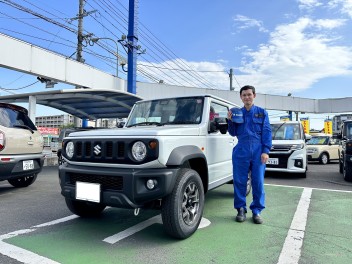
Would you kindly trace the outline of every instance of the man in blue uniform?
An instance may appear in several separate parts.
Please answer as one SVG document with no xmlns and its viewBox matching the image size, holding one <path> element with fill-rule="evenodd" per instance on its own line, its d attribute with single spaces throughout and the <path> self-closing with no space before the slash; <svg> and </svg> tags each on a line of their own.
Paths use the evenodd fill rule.
<svg viewBox="0 0 352 264">
<path fill-rule="evenodd" d="M 270 125 L 267 111 L 254 105 L 254 99 L 256 96 L 255 87 L 247 85 L 240 89 L 240 97 L 245 106 L 240 109 L 232 109 L 228 113 L 228 130 L 231 136 L 237 136 L 238 140 L 238 144 L 234 147 L 232 156 L 233 166 L 234 198 L 234 207 L 238 212 L 236 219 L 237 223 L 245 221 L 247 212 L 246 201 L 246 194 L 248 174 L 251 170 L 253 200 L 250 206 L 253 216 L 253 222 L 257 224 L 262 224 L 263 220 L 260 214 L 265 207 L 264 176 L 266 163 L 269 158 L 269 154 L 272 144 L 272 138 Z"/>
</svg>

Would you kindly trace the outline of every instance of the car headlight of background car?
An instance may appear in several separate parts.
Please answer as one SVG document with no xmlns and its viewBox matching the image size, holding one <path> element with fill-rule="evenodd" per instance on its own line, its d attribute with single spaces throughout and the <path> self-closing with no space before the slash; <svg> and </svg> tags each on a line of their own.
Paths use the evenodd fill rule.
<svg viewBox="0 0 352 264">
<path fill-rule="evenodd" d="M 307 148 L 307 153 L 312 154 L 316 153 L 319 151 L 315 148 Z"/>
</svg>

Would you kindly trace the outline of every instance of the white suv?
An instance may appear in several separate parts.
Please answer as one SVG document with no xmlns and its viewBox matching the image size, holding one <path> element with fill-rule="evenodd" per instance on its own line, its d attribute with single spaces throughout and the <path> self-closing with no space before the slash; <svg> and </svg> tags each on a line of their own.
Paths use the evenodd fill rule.
<svg viewBox="0 0 352 264">
<path fill-rule="evenodd" d="M 28 116 L 28 112 L 25 108 L 15 105 L 4 103 L 0 103 L 0 181 L 6 180 L 15 187 L 26 187 L 32 184 L 36 179 L 37 175 L 42 169 L 44 161 L 43 148 L 43 138 Z"/>
<path fill-rule="evenodd" d="M 306 178 L 307 167 L 306 138 L 303 128 L 302 124 L 298 121 L 289 121 L 285 122 L 271 122 L 272 136 L 272 147 L 269 154 L 269 159 L 266 165 L 266 171 L 271 171 L 293 173 L 297 174 L 301 177 Z"/>
<path fill-rule="evenodd" d="M 63 142 L 62 154 L 65 161 L 59 168 L 59 174 L 62 193 L 70 210 L 79 216 L 86 217 L 99 215 L 106 206 L 134 209 L 145 208 L 155 206 L 160 209 L 164 226 L 167 233 L 177 238 L 187 238 L 195 232 L 201 220 L 203 212 L 205 193 L 221 185 L 232 181 L 232 150 L 238 140 L 227 133 L 227 124 L 226 119 L 227 113 L 234 105 L 228 101 L 208 95 L 160 99 L 137 102 L 131 111 L 126 124 L 123 128 L 78 132 L 71 133 Z M 247 189 L 247 194 L 251 187 L 248 182 Z"/>
</svg>

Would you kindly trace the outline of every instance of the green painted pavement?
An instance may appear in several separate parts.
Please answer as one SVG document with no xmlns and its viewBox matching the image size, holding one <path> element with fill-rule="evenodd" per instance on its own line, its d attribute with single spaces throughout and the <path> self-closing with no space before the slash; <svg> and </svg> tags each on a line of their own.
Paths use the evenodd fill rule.
<svg viewBox="0 0 352 264">
<path fill-rule="evenodd" d="M 352 193 L 332 192 L 313 190 L 308 216 L 308 219 L 300 263 L 330 263 L 339 264 L 351 263 L 352 259 L 352 226 L 351 222 L 352 218 Z"/>
<path fill-rule="evenodd" d="M 262 214 L 264 221 L 263 225 L 252 224 L 250 212 L 247 216 L 247 222 L 239 223 L 233 221 L 236 213 L 233 207 L 233 192 L 232 185 L 225 185 L 206 194 L 206 204 L 203 216 L 211 221 L 211 225 L 198 231 L 192 236 L 185 240 L 176 240 L 169 237 L 165 234 L 160 224 L 155 224 L 127 238 L 112 245 L 105 243 L 103 239 L 156 215 L 159 211 L 142 211 L 138 217 L 133 216 L 133 210 L 110 209 L 105 211 L 100 219 L 77 219 L 49 227 L 40 228 L 34 232 L 5 240 L 6 242 L 31 251 L 61 263 L 187 263 L 277 263 L 279 256 L 303 189 L 272 186 L 266 186 L 266 208 Z M 335 251 L 329 251 L 335 254 L 341 252 L 342 242 L 347 243 L 347 234 L 351 237 L 351 227 L 346 218 L 351 219 L 351 204 L 347 204 L 352 198 L 352 193 L 336 193 L 314 190 L 308 218 L 308 230 L 303 245 L 302 263 L 338 263 L 336 262 L 324 262 L 326 258 L 317 258 L 328 250 L 319 246 L 313 246 L 318 241 L 323 244 L 320 237 L 325 237 L 324 243 L 334 244 Z M 341 210 L 345 208 L 327 200 L 338 199 L 349 209 L 349 213 L 339 212 L 342 219 L 338 221 L 341 226 L 340 234 L 333 231 L 330 225 L 320 226 L 321 214 L 332 223 L 336 224 L 336 220 L 332 221 L 330 217 L 335 217 L 326 209 Z M 321 236 L 332 231 L 336 236 L 331 235 Z M 248 197 L 247 201 L 249 206 L 252 197 Z M 349 233 L 344 232 L 349 227 Z M 323 203 L 324 210 L 320 210 Z"/>
</svg>

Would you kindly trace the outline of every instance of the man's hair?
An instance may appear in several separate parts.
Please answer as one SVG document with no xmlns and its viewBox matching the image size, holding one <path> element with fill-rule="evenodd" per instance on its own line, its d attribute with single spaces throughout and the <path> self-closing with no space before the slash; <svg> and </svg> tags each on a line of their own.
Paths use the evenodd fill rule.
<svg viewBox="0 0 352 264">
<path fill-rule="evenodd" d="M 240 95 L 243 93 L 241 92 L 247 90 L 251 89 L 254 95 L 255 93 L 255 87 L 250 85 L 247 85 L 243 86 L 240 90 Z"/>
</svg>

